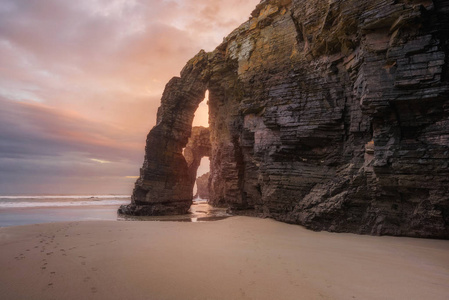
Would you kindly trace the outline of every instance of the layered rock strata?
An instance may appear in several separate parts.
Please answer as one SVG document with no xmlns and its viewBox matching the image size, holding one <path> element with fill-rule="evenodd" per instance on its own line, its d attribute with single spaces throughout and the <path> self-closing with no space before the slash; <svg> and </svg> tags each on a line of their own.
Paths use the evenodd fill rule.
<svg viewBox="0 0 449 300">
<path fill-rule="evenodd" d="M 211 53 L 200 52 L 184 69 L 180 78 L 173 79 L 166 87 L 158 117 L 158 125 L 151 131 L 147 140 L 146 159 L 133 195 L 133 204 L 156 204 L 154 195 L 167 206 L 186 200 L 189 193 L 188 170 L 182 151 L 190 134 L 193 114 L 206 89 L 209 89 L 210 133 L 211 148 L 210 203 L 219 206 L 227 206 L 236 212 L 240 210 L 253 210 L 256 214 L 286 222 L 300 224 L 315 230 L 444 238 L 449 238 L 449 77 L 448 59 L 449 5 L 447 1 L 409 0 L 324 1 L 320 0 L 266 0 L 259 4 L 248 21 L 235 30 Z"/>
<path fill-rule="evenodd" d="M 186 145 L 192 132 L 192 124 L 195 112 L 199 105 L 204 99 L 208 81 L 207 70 L 209 64 L 208 55 L 202 50 L 197 56 L 189 61 L 181 72 L 181 76 L 173 78 L 166 86 L 157 115 L 157 123 L 147 136 L 144 162 L 140 172 L 140 178 L 136 181 L 131 200 L 131 204 L 121 206 L 118 212 L 122 214 L 133 215 L 155 215 L 186 214 L 192 202 L 192 191 L 194 182 L 190 177 L 191 171 L 183 154 L 183 149 Z"/>
</svg>

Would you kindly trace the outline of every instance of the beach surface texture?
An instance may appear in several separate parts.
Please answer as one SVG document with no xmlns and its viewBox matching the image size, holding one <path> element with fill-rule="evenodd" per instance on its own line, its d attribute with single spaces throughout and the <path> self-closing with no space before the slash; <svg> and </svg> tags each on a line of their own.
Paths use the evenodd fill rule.
<svg viewBox="0 0 449 300">
<path fill-rule="evenodd" d="M 448 299 L 449 291 L 449 241 L 391 237 L 379 237 L 309 231 L 299 226 L 282 223 L 269 219 L 261 219 L 246 217 L 232 217 L 221 221 L 195 223 L 169 222 L 96 221 L 53 223 L 0 228 L 0 299 L 363 299 Z"/>
</svg>

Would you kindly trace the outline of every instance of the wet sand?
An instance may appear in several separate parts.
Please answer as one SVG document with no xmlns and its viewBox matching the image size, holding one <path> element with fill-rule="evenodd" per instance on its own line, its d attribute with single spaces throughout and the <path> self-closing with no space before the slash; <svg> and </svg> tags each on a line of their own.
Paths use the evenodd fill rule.
<svg viewBox="0 0 449 300">
<path fill-rule="evenodd" d="M 187 222 L 202 222 L 222 220 L 227 218 L 231 216 L 231 215 L 227 213 L 227 209 L 214 207 L 204 202 L 199 203 L 195 201 L 191 206 L 188 214 L 182 215 L 155 216 L 136 216 L 118 215 L 118 220 L 123 221 L 164 221 Z"/>
<path fill-rule="evenodd" d="M 271 220 L 246 217 L 232 217 L 220 221 L 196 223 L 166 222 L 88 221 L 84 222 L 56 223 L 0 228 L 0 299 L 7 299 L 446 299 L 449 294 L 449 241 L 388 237 L 377 237 L 309 231 L 299 226 L 285 224 Z"/>
<path fill-rule="evenodd" d="M 83 206 L 61 207 L 37 207 L 15 208 L 0 208 L 0 227 L 4 227 L 35 224 L 53 222 L 78 221 L 117 220 L 117 210 L 120 205 L 99 205 L 93 206 L 85 205 Z"/>
</svg>

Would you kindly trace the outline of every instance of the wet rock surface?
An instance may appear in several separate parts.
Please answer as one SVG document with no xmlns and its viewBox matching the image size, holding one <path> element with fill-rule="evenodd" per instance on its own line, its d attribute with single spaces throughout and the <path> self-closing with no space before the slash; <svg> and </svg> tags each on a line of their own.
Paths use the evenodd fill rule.
<svg viewBox="0 0 449 300">
<path fill-rule="evenodd" d="M 448 1 L 379 1 L 266 0 L 259 4 L 248 21 L 235 30 L 211 53 L 201 52 L 186 65 L 180 77 L 168 82 L 158 114 L 158 123 L 148 136 L 145 162 L 135 188 L 131 206 L 176 205 L 191 201 L 189 169 L 181 151 L 189 139 L 194 111 L 203 98 L 205 90 L 209 89 L 211 160 L 210 185 L 210 201 L 211 205 L 229 207 L 234 213 L 252 211 L 257 215 L 305 226 L 314 230 L 443 238 L 449 238 L 449 72 L 448 64 L 449 6 Z"/>
</svg>

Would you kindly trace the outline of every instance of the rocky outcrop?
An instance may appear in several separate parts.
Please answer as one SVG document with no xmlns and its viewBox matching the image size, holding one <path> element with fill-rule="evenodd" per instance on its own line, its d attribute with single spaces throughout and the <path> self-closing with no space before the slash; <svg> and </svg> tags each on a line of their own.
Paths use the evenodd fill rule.
<svg viewBox="0 0 449 300">
<path fill-rule="evenodd" d="M 157 123 L 147 136 L 144 162 L 140 172 L 140 176 L 135 185 L 130 205 L 122 205 L 118 212 L 122 214 L 133 215 L 153 215 L 186 214 L 192 202 L 192 194 L 193 184 L 190 175 L 190 171 L 182 152 L 187 143 L 192 131 L 192 124 L 195 112 L 200 102 L 204 100 L 208 80 L 206 71 L 208 67 L 208 55 L 202 50 L 197 56 L 189 61 L 182 71 L 180 77 L 173 78 L 166 86 L 157 115 Z"/>
<path fill-rule="evenodd" d="M 210 157 L 211 149 L 210 138 L 210 134 L 209 129 L 201 126 L 197 126 L 192 128 L 192 132 L 188 142 L 184 150 L 184 155 L 188 168 L 189 175 L 192 191 L 197 178 L 197 171 L 203 157 Z"/>
<path fill-rule="evenodd" d="M 202 199 L 209 199 L 209 180 L 210 172 L 206 173 L 196 179 L 197 189 L 197 196 Z"/>
<path fill-rule="evenodd" d="M 210 201 L 213 205 L 230 207 L 233 211 L 252 210 L 259 215 L 305 226 L 315 230 L 444 238 L 449 238 L 449 70 L 448 65 L 449 5 L 447 1 L 407 0 L 328 1 L 320 0 L 266 0 L 259 4 L 248 21 L 235 30 L 211 53 L 200 52 L 184 69 L 176 85 L 169 83 L 163 97 L 157 125 L 147 140 L 146 160 L 133 195 L 133 203 L 152 203 L 153 184 L 171 179 L 172 192 L 158 194 L 169 206 L 189 194 L 182 178 L 188 178 L 186 163 L 180 152 L 190 134 L 192 113 L 204 94 L 205 88 L 209 89 L 210 135 L 211 146 Z M 173 123 L 162 123 L 167 116 Z M 157 131 L 161 138 L 152 139 Z"/>
</svg>

